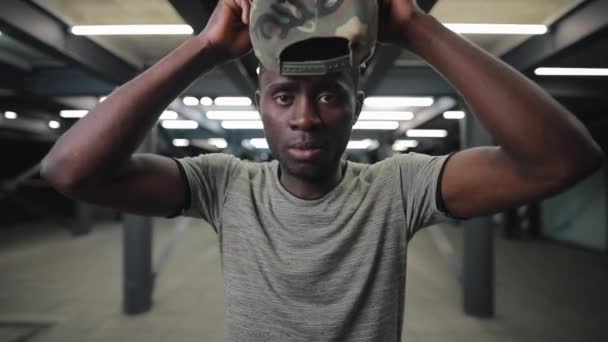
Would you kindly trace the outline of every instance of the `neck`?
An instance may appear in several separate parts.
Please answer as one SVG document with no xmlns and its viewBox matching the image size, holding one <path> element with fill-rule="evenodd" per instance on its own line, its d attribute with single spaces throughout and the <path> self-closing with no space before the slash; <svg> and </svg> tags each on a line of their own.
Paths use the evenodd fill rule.
<svg viewBox="0 0 608 342">
<path fill-rule="evenodd" d="M 299 198 L 307 200 L 314 200 L 322 197 L 331 191 L 341 180 L 343 176 L 342 162 L 333 170 L 335 171 L 329 173 L 329 176 L 314 180 L 301 178 L 291 174 L 281 167 L 280 172 L 279 179 L 284 188 L 293 195 Z"/>
</svg>

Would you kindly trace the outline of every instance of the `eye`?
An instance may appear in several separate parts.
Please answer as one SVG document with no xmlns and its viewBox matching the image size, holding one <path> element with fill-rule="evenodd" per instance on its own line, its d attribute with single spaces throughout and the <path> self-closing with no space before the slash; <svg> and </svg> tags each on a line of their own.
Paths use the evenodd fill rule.
<svg viewBox="0 0 608 342">
<path fill-rule="evenodd" d="M 293 103 L 293 96 L 286 94 L 278 94 L 273 98 L 276 103 L 282 106 L 287 106 Z"/>
<path fill-rule="evenodd" d="M 329 104 L 333 104 L 334 103 L 338 100 L 336 95 L 332 93 L 323 93 L 325 94 L 321 94 L 318 99 L 321 103 Z"/>
</svg>

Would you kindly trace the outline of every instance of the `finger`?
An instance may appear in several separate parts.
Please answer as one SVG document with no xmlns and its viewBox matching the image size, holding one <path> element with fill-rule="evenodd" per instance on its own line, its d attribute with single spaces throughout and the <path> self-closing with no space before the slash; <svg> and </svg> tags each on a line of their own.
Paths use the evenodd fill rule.
<svg viewBox="0 0 608 342">
<path fill-rule="evenodd" d="M 248 24 L 249 22 L 249 16 L 251 5 L 250 0 L 240 0 L 242 13 L 242 20 L 244 24 Z"/>
</svg>

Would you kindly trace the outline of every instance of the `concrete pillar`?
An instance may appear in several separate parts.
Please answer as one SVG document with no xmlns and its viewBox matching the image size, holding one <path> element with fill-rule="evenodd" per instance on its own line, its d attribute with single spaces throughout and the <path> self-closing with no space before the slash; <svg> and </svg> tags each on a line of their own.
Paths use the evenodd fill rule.
<svg viewBox="0 0 608 342">
<path fill-rule="evenodd" d="M 494 316 L 494 238 L 493 223 L 490 216 L 471 219 L 464 222 L 463 285 L 463 307 L 465 314 L 481 318 L 489 318 Z M 469 110 L 465 119 L 461 120 L 461 148 L 469 148 L 479 146 L 489 146 L 493 145 L 492 139 L 475 115 Z"/>
<path fill-rule="evenodd" d="M 94 210 L 95 209 L 93 205 L 83 202 L 76 202 L 75 214 L 75 218 L 73 223 L 71 226 L 71 232 L 73 236 L 81 236 L 86 235 L 90 233 L 92 229 Z"/>
<path fill-rule="evenodd" d="M 143 313 L 147 311 L 152 307 L 153 278 L 152 263 L 152 219 L 149 217 L 145 217 L 137 215 L 125 214 L 123 224 L 123 310 L 125 314 L 132 315 Z M 152 153 L 156 150 L 157 138 L 157 132 L 154 128 L 149 134 L 140 147 L 137 152 L 140 153 Z"/>
</svg>

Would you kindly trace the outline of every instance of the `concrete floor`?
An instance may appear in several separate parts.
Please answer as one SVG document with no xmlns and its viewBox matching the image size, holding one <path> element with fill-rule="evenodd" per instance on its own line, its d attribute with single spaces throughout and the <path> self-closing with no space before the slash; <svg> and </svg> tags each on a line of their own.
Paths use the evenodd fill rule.
<svg viewBox="0 0 608 342">
<path fill-rule="evenodd" d="M 118 225 L 109 223 L 96 225 L 92 234 L 74 239 L 61 227 L 40 223 L 0 229 L 0 342 L 27 341 L 39 342 L 166 341 L 223 341 L 223 289 L 216 236 L 209 227 L 197 220 L 184 235 L 157 282 L 154 307 L 150 313 L 134 317 L 123 316 L 121 312 L 121 231 Z M 496 315 L 494 319 L 480 320 L 462 315 L 460 288 L 432 241 L 428 231 L 421 231 L 413 240 L 409 254 L 405 334 L 404 340 L 409 342 L 476 341 L 608 341 L 608 257 L 546 242 L 507 241 L 497 237 L 496 246 Z M 155 225 L 155 254 L 169 238 L 175 221 L 158 219 Z M 457 228 L 444 228 L 458 253 L 461 246 L 461 230 Z"/>
</svg>

